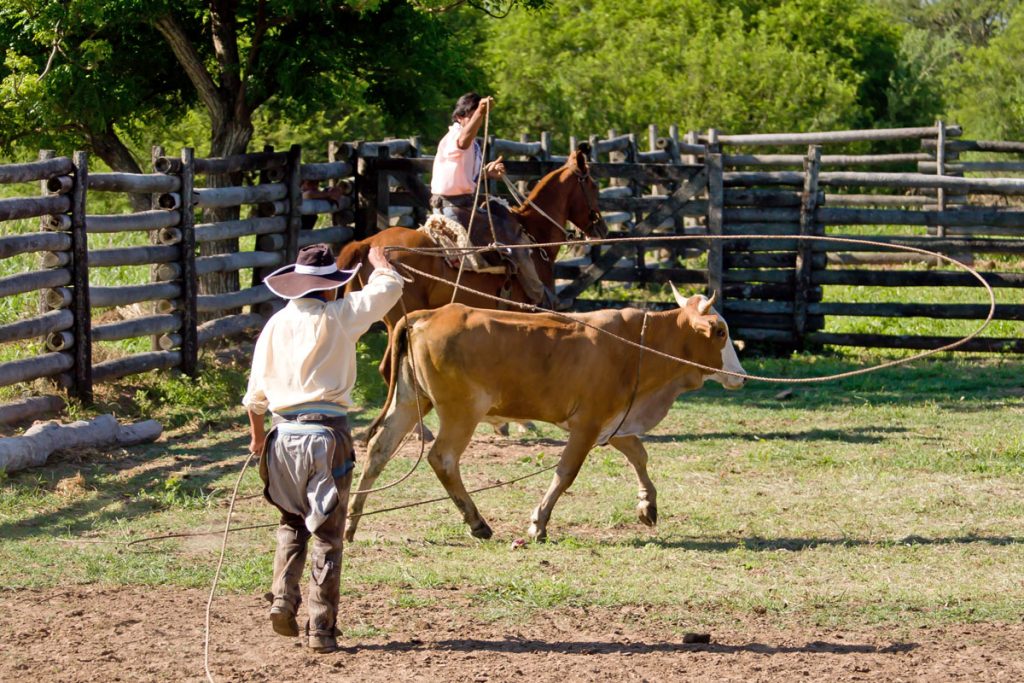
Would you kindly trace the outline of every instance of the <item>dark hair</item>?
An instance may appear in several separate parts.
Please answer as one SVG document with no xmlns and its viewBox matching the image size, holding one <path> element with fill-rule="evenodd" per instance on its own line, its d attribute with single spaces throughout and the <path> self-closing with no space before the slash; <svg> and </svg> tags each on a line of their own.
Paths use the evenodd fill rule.
<svg viewBox="0 0 1024 683">
<path fill-rule="evenodd" d="M 452 121 L 457 122 L 460 117 L 464 117 L 472 115 L 479 105 L 482 97 L 475 92 L 470 92 L 461 96 L 458 100 L 455 108 L 452 114 Z"/>
</svg>

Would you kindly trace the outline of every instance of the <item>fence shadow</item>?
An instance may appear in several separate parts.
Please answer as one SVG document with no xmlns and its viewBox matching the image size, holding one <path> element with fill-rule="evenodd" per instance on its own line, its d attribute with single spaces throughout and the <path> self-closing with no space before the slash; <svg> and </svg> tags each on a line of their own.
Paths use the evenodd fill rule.
<svg viewBox="0 0 1024 683">
<path fill-rule="evenodd" d="M 726 553 L 736 550 L 745 550 L 761 552 L 784 550 L 797 552 L 822 547 L 875 547 L 959 545 L 982 543 L 994 546 L 1004 546 L 1024 543 L 1024 536 L 990 536 L 969 534 L 963 536 L 929 537 L 911 535 L 898 539 L 880 541 L 845 537 L 814 537 L 804 538 L 790 537 L 764 538 L 755 536 L 733 539 L 705 539 L 692 537 L 671 539 L 653 538 L 640 538 L 600 541 L 599 545 L 618 547 L 643 547 L 651 545 L 665 549 L 677 549 L 704 552 Z"/>
<path fill-rule="evenodd" d="M 0 537 L 9 540 L 21 540 L 34 538 L 78 536 L 119 519 L 130 519 L 153 513 L 161 508 L 162 503 L 150 494 L 160 491 L 163 482 L 187 469 L 186 489 L 192 494 L 209 493 L 211 483 L 227 473 L 240 471 L 241 464 L 237 457 L 248 452 L 248 437 L 240 437 L 209 447 L 191 446 L 191 435 L 176 441 L 153 444 L 135 449 L 125 459 L 90 463 L 78 463 L 63 461 L 48 465 L 46 472 L 56 482 L 81 472 L 87 490 L 95 490 L 97 495 L 79 497 L 57 507 L 19 520 L 0 523 Z M 14 472 L 4 485 L 19 491 L 27 491 L 39 488 L 39 469 Z M 153 459 L 168 456 L 167 462 L 156 466 L 147 466 Z M 134 469 L 140 470 L 122 479 L 116 479 L 117 473 Z M 225 496 L 230 494 L 230 488 L 222 492 Z"/>
<path fill-rule="evenodd" d="M 735 439 L 747 441 L 769 441 L 773 440 L 804 441 L 831 441 L 856 444 L 873 444 L 885 442 L 888 435 L 904 433 L 908 430 L 900 427 L 871 426 L 865 427 L 834 429 L 813 429 L 791 432 L 760 432 L 754 433 L 743 427 L 738 427 L 733 431 L 666 434 L 648 434 L 642 437 L 643 442 L 662 443 L 671 443 L 712 439 Z"/>
<path fill-rule="evenodd" d="M 426 643 L 417 639 L 363 645 L 341 650 L 350 654 L 360 651 L 402 652 L 413 651 L 479 652 L 484 651 L 513 654 L 556 654 L 579 655 L 608 654 L 637 654 L 703 652 L 722 654 L 750 653 L 768 655 L 803 653 L 808 654 L 894 654 L 910 652 L 920 647 L 917 643 L 894 642 L 884 646 L 838 642 L 812 641 L 802 645 L 772 645 L 756 642 L 732 644 L 724 643 L 689 644 L 677 642 L 622 642 L 593 640 L 571 641 L 564 640 L 556 641 L 511 638 L 490 640 L 469 638 L 443 640 Z"/>
</svg>

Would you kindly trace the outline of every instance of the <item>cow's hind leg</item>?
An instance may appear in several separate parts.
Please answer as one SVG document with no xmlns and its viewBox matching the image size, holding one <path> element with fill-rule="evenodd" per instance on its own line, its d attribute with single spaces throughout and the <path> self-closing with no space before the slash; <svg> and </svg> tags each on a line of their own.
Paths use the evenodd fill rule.
<svg viewBox="0 0 1024 683">
<path fill-rule="evenodd" d="M 464 521 L 469 525 L 471 533 L 476 538 L 489 539 L 492 535 L 492 530 L 482 517 L 469 495 L 461 478 L 459 467 L 460 458 L 472 438 L 477 422 L 464 414 L 452 416 L 439 415 L 440 425 L 436 439 L 429 452 L 428 459 L 438 478 L 455 504 L 463 514 Z"/>
<path fill-rule="evenodd" d="M 585 432 L 577 431 L 570 432 L 569 439 L 562 453 L 552 481 L 540 504 L 533 512 L 528 533 L 534 540 L 541 541 L 547 539 L 546 527 L 555 504 L 560 496 L 574 481 L 584 460 L 596 441 L 596 434 L 589 431 Z"/>
<path fill-rule="evenodd" d="M 635 472 L 639 486 L 637 512 L 639 520 L 647 526 L 654 526 L 657 521 L 656 491 L 653 483 L 649 477 L 647 470 L 648 454 L 639 436 L 623 436 L 609 439 L 610 444 L 625 455 Z"/>
<path fill-rule="evenodd" d="M 404 437 L 418 424 L 420 413 L 425 415 L 432 407 L 425 397 L 421 397 L 418 410 L 411 386 L 404 381 L 400 381 L 397 394 L 379 428 L 369 442 L 367 461 L 352 499 L 345 534 L 346 541 L 352 541 L 359 522 L 359 516 L 363 511 L 367 495 L 362 492 L 371 488 L 391 457 L 401 444 Z"/>
</svg>

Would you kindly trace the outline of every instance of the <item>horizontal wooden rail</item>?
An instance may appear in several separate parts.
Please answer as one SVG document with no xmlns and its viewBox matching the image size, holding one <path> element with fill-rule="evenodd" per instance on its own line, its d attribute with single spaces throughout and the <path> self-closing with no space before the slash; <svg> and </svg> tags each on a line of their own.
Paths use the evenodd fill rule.
<svg viewBox="0 0 1024 683">
<path fill-rule="evenodd" d="M 71 283 L 71 272 L 65 268 L 53 269 L 26 273 L 0 278 L 0 297 L 7 297 L 32 291 L 63 286 Z"/>
<path fill-rule="evenodd" d="M 171 262 L 179 257 L 179 249 L 175 246 L 151 245 L 142 246 L 99 249 L 89 252 L 89 267 L 101 267 L 147 265 Z"/>
<path fill-rule="evenodd" d="M 46 251 L 68 251 L 71 247 L 71 236 L 65 233 L 45 232 L 38 232 L 0 237 L 0 258 L 7 258 L 21 254 Z"/>
<path fill-rule="evenodd" d="M 221 208 L 275 201 L 287 197 L 287 186 L 281 183 L 266 183 L 258 185 L 235 187 L 225 187 L 198 189 L 193 190 L 193 205 L 201 208 Z"/>
<path fill-rule="evenodd" d="M 0 199 L 0 221 L 21 219 L 48 215 L 66 213 L 71 209 L 71 199 L 65 195 L 43 197 Z"/>
<path fill-rule="evenodd" d="M 180 366 L 182 354 L 178 351 L 152 351 L 106 361 L 96 364 L 92 368 L 92 377 L 94 382 L 109 382 L 125 376 L 160 369 L 167 369 Z"/>
<path fill-rule="evenodd" d="M 182 319 L 180 314 L 159 314 L 110 323 L 95 325 L 92 329 L 93 341 L 104 342 L 115 341 L 176 331 L 181 327 Z"/>
<path fill-rule="evenodd" d="M 73 163 L 69 157 L 55 157 L 55 158 L 25 163 L 0 165 L 0 184 L 21 183 L 45 180 L 56 176 L 67 175 L 73 171 Z"/>
<path fill-rule="evenodd" d="M 216 340 L 237 335 L 247 331 L 261 329 L 267 319 L 256 313 L 249 313 L 223 317 L 208 321 L 200 325 L 198 329 L 198 340 L 200 345 L 204 345 Z"/>
<path fill-rule="evenodd" d="M 947 287 L 951 286 L 970 287 L 978 287 L 979 283 L 972 274 L 959 271 L 946 271 L 932 270 L 924 271 L 828 269 L 815 271 L 812 275 L 812 282 L 816 284 L 833 284 L 890 287 Z M 991 287 L 1008 287 L 1019 288 L 1024 287 L 1024 273 L 1003 273 L 985 272 L 981 274 Z"/>
<path fill-rule="evenodd" d="M 283 254 L 279 252 L 269 252 L 255 251 L 253 252 L 240 252 L 203 257 L 198 257 L 195 262 L 196 274 L 202 276 L 210 273 L 235 271 L 248 268 L 266 267 L 268 268 L 282 265 L 283 259 Z"/>
<path fill-rule="evenodd" d="M 180 221 L 180 212 L 171 210 L 150 210 L 131 214 L 91 215 L 86 216 L 86 224 L 88 233 L 114 233 L 118 232 L 156 230 L 176 226 Z"/>
<path fill-rule="evenodd" d="M 72 311 L 65 309 L 59 309 L 46 312 L 39 316 L 6 324 L 0 326 L 0 343 L 15 341 L 46 336 L 52 332 L 68 330 L 74 323 Z"/>
<path fill-rule="evenodd" d="M 7 386 L 18 383 L 56 375 L 68 370 L 73 366 L 74 360 L 70 354 L 62 352 L 52 352 L 33 357 L 21 359 L 0 364 L 0 386 Z"/>
<path fill-rule="evenodd" d="M 174 299 L 181 296 L 181 285 L 176 283 L 154 283 L 150 284 L 107 287 L 90 287 L 90 300 L 93 308 L 101 308 L 123 306 L 135 303 L 165 299 Z"/>
<path fill-rule="evenodd" d="M 807 338 L 810 343 L 845 346 L 915 349 L 933 349 L 959 341 L 957 337 L 908 335 L 888 335 L 861 333 L 837 333 L 815 332 L 807 334 Z M 957 351 L 975 352 L 1024 353 L 1024 338 L 998 338 L 982 337 L 973 339 L 958 348 Z"/>
<path fill-rule="evenodd" d="M 136 193 L 162 193 L 179 191 L 181 184 L 179 177 L 162 174 L 103 173 L 90 173 L 88 177 L 88 190 Z"/>
<path fill-rule="evenodd" d="M 853 142 L 887 141 L 920 138 L 936 138 L 939 130 L 934 126 L 928 127 L 918 127 L 883 129 L 869 129 L 802 133 L 756 134 L 742 134 L 738 135 L 720 134 L 716 137 L 719 144 L 741 145 L 817 145 Z M 956 137 L 962 134 L 961 126 L 946 126 L 946 136 Z M 699 139 L 707 141 L 707 135 L 701 135 Z"/>
<path fill-rule="evenodd" d="M 809 311 L 820 315 L 847 316 L 887 317 L 897 318 L 916 317 L 935 319 L 952 319 L 983 320 L 989 311 L 989 304 L 952 304 L 948 303 L 934 304 L 908 303 L 870 303 L 828 302 L 809 305 Z M 997 306 L 993 318 L 997 320 L 1024 320 L 1024 305 L 1004 304 Z"/>
<path fill-rule="evenodd" d="M 210 295 L 197 295 L 197 311 L 203 313 L 240 308 L 246 305 L 252 305 L 272 300 L 276 296 L 263 284 L 234 292 Z"/>
<path fill-rule="evenodd" d="M 205 242 L 232 239 L 245 236 L 278 233 L 283 233 L 287 226 L 287 218 L 283 216 L 266 217 L 227 221 L 217 223 L 199 224 L 195 226 L 195 236 L 196 242 Z"/>
<path fill-rule="evenodd" d="M 310 163 L 302 164 L 300 170 L 300 178 L 304 181 L 321 181 L 341 179 L 351 176 L 354 171 L 352 164 L 344 161 L 336 161 L 338 162 L 320 163 Z"/>
</svg>

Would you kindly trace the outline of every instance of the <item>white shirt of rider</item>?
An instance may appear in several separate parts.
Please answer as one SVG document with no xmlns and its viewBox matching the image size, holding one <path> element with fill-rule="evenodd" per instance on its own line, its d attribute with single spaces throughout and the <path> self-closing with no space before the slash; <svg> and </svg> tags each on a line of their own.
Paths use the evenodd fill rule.
<svg viewBox="0 0 1024 683">
<path fill-rule="evenodd" d="M 475 139 L 468 149 L 459 148 L 458 141 L 463 126 L 457 122 L 451 125 L 447 133 L 439 142 L 437 152 L 434 158 L 431 183 L 431 191 L 433 195 L 452 196 L 470 194 L 474 192 L 482 163 L 482 156 L 479 144 Z"/>
</svg>

